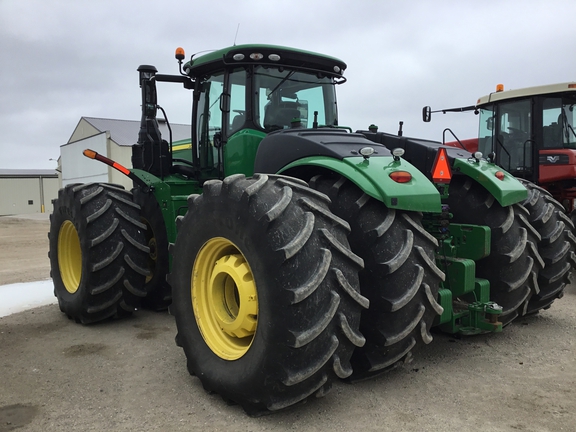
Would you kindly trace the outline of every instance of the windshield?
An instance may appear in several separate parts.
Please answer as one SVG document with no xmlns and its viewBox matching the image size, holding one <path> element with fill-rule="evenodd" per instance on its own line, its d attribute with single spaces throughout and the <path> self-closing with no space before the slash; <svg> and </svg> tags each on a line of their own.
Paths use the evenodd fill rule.
<svg viewBox="0 0 576 432">
<path fill-rule="evenodd" d="M 576 148 L 576 134 L 574 128 L 574 123 L 575 117 L 574 108 L 576 105 L 576 100 L 574 97 L 567 96 L 563 97 L 548 97 L 543 100 L 543 114 L 542 118 L 543 136 L 543 148 Z"/>
<path fill-rule="evenodd" d="M 255 108 L 254 119 L 255 123 L 267 132 L 281 129 L 290 128 L 293 121 L 299 119 L 303 128 L 313 128 L 314 112 L 317 112 L 317 122 L 319 126 L 337 126 L 337 109 L 333 78 L 299 71 L 258 66 L 255 70 Z"/>
</svg>

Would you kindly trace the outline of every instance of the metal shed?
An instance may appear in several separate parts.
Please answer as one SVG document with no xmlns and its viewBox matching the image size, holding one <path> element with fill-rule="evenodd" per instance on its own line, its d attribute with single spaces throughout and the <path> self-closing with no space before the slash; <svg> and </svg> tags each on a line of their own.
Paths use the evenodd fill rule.
<svg viewBox="0 0 576 432">
<path fill-rule="evenodd" d="M 52 211 L 51 200 L 57 198 L 59 183 L 57 172 L 53 170 L 29 169 L 0 169 L 0 215 L 28 214 L 50 212 Z"/>
</svg>

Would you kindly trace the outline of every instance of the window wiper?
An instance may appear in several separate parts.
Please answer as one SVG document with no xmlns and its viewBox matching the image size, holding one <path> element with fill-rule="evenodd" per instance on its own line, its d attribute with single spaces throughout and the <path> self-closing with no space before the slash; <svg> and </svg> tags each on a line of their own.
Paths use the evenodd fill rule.
<svg viewBox="0 0 576 432">
<path fill-rule="evenodd" d="M 293 70 L 292 70 L 280 81 L 268 95 L 268 99 L 270 99 L 271 95 L 283 84 L 296 72 Z"/>
<path fill-rule="evenodd" d="M 511 156 L 509 152 L 504 145 L 498 136 L 496 137 L 496 141 L 504 152 L 508 155 L 509 159 L 509 163 L 510 165 L 511 157 Z"/>
</svg>

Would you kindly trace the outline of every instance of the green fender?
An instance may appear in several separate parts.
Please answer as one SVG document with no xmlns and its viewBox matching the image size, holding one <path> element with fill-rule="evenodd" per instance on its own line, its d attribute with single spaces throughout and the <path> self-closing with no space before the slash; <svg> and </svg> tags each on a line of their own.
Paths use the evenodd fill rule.
<svg viewBox="0 0 576 432">
<path fill-rule="evenodd" d="M 502 206 L 508 206 L 525 200 L 528 196 L 528 192 L 524 186 L 513 176 L 494 164 L 481 160 L 457 158 L 453 164 L 453 170 L 468 176 L 478 182 L 489 191 Z M 498 170 L 504 174 L 504 178 L 501 180 L 496 177 Z"/>
<path fill-rule="evenodd" d="M 366 159 L 362 157 L 349 157 L 342 160 L 323 156 L 312 156 L 295 161 L 282 168 L 278 173 L 282 173 L 296 167 L 311 166 L 326 168 L 343 176 L 350 180 L 368 195 L 382 202 L 389 208 L 404 210 L 427 212 L 441 212 L 441 200 L 439 192 L 431 181 L 411 164 L 403 159 L 395 161 L 392 156 L 386 156 L 370 157 Z M 406 183 L 397 183 L 388 176 L 395 171 L 407 171 L 412 175 L 412 179 Z"/>
</svg>

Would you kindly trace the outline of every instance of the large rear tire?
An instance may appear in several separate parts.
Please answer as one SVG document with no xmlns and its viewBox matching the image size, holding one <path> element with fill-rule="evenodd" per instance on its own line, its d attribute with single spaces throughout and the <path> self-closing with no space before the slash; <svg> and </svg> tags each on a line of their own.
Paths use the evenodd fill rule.
<svg viewBox="0 0 576 432">
<path fill-rule="evenodd" d="M 506 326 L 517 317 L 528 313 L 528 304 L 531 298 L 538 290 L 537 286 L 538 272 L 545 265 L 536 248 L 541 237 L 528 220 L 530 215 L 527 209 L 520 204 L 502 207 L 488 191 L 478 183 L 467 177 L 459 176 L 453 178 L 450 184 L 448 204 L 453 215 L 453 222 L 488 226 L 491 230 L 491 250 L 490 255 L 476 262 L 476 276 L 490 281 L 490 299 L 504 308 L 499 320 Z"/>
<path fill-rule="evenodd" d="M 146 226 L 146 243 L 149 249 L 147 260 L 147 267 L 150 273 L 146 278 L 144 288 L 146 295 L 141 302 L 144 308 L 156 311 L 166 310 L 172 301 L 172 297 L 171 288 L 167 281 L 167 277 L 169 269 L 168 236 L 162 212 L 155 197 L 152 193 L 145 193 L 139 188 L 134 188 L 132 191 L 135 203 L 141 207 L 141 220 Z"/>
<path fill-rule="evenodd" d="M 367 307 L 368 301 L 359 294 L 358 271 L 363 265 L 362 260 L 350 251 L 346 237 L 349 225 L 329 211 L 327 197 L 309 188 L 306 183 L 287 177 L 259 175 L 247 180 L 243 175 L 234 175 L 222 181 L 213 180 L 205 183 L 202 195 L 190 195 L 187 215 L 177 218 L 178 236 L 172 249 L 173 265 L 170 281 L 174 299 L 172 307 L 178 329 L 177 342 L 184 348 L 190 373 L 199 377 L 206 390 L 217 392 L 225 399 L 241 404 L 248 413 L 254 415 L 281 409 L 305 400 L 310 396 L 321 396 L 328 391 L 334 377 L 345 378 L 352 373 L 349 361 L 355 347 L 363 345 L 364 339 L 358 329 L 361 306 Z"/>
<path fill-rule="evenodd" d="M 332 202 L 330 209 L 337 215 L 350 223 L 351 231 L 349 239 L 352 250 L 365 261 L 365 268 L 360 273 L 361 293 L 370 300 L 370 308 L 362 313 L 360 330 L 366 338 L 366 344 L 355 351 L 352 359 L 353 373 L 351 379 L 356 380 L 384 372 L 411 358 L 413 350 L 419 346 L 430 343 L 432 339 L 429 331 L 435 318 L 442 312 L 442 308 L 436 301 L 440 283 L 444 278 L 443 272 L 436 266 L 434 249 L 438 245 L 437 240 L 426 232 L 421 224 L 422 215 L 416 212 L 400 211 L 387 208 L 383 203 L 368 196 L 350 181 L 342 177 L 315 176 L 310 182 L 312 187 L 328 195 Z"/>
<path fill-rule="evenodd" d="M 576 244 L 576 239 L 572 233 L 574 226 L 560 203 L 556 201 L 548 191 L 528 181 L 519 179 L 528 190 L 530 196 L 522 203 L 530 213 L 529 220 L 541 236 L 541 240 L 538 245 L 538 250 L 545 264 L 544 268 L 539 271 L 538 280 L 539 291 L 532 296 L 527 307 L 527 313 L 534 313 L 540 310 L 549 308 L 554 300 L 563 296 L 565 286 L 570 283 L 569 279 L 573 266 L 576 262 L 574 251 Z"/>
<path fill-rule="evenodd" d="M 84 324 L 100 321 L 110 317 L 130 314 L 138 306 L 145 293 L 143 286 L 147 272 L 145 263 L 148 250 L 145 244 L 145 226 L 140 222 L 139 207 L 132 200 L 132 196 L 120 186 L 108 184 L 73 184 L 61 189 L 54 203 L 54 211 L 50 218 L 49 253 L 54 289 L 60 308 L 68 317 Z"/>
</svg>

